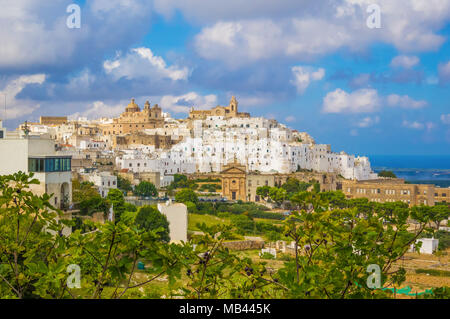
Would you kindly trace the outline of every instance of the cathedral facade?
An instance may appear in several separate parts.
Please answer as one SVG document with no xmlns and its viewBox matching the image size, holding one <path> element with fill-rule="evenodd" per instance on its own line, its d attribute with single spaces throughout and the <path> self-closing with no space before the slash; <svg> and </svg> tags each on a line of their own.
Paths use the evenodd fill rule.
<svg viewBox="0 0 450 319">
<path fill-rule="evenodd" d="M 112 123 L 102 124 L 101 128 L 103 135 L 113 135 L 134 134 L 141 132 L 145 129 L 149 129 L 163 127 L 164 121 L 161 108 L 156 103 L 152 108 L 147 100 L 142 111 L 136 103 L 134 99 L 132 99 L 129 105 L 125 109 L 125 111 L 117 118 L 113 119 Z"/>
</svg>

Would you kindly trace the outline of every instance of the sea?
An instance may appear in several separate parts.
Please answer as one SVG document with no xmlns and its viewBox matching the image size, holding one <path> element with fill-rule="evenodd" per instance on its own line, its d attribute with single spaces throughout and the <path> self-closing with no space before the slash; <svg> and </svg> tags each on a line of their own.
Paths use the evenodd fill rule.
<svg viewBox="0 0 450 319">
<path fill-rule="evenodd" d="M 385 170 L 393 171 L 398 178 L 402 178 L 409 182 L 417 184 L 433 184 L 442 187 L 450 187 L 450 155 L 417 155 L 371 155 L 369 157 L 373 171 L 378 172 Z"/>
</svg>

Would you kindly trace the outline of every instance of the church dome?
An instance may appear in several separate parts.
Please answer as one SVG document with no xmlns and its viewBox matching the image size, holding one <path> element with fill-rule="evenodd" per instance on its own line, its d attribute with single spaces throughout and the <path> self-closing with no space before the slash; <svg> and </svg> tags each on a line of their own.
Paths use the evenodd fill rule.
<svg viewBox="0 0 450 319">
<path fill-rule="evenodd" d="M 130 103 L 126 108 L 126 112 L 140 112 L 140 110 L 139 106 L 135 103 L 135 99 L 133 98 Z"/>
</svg>

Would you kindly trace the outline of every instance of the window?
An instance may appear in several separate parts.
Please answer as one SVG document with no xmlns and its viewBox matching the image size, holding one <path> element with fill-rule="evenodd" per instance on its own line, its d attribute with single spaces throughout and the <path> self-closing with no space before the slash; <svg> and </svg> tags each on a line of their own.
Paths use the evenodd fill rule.
<svg viewBox="0 0 450 319">
<path fill-rule="evenodd" d="M 31 172 L 60 172 L 71 171 L 71 158 L 29 158 L 28 163 L 28 170 Z"/>
</svg>

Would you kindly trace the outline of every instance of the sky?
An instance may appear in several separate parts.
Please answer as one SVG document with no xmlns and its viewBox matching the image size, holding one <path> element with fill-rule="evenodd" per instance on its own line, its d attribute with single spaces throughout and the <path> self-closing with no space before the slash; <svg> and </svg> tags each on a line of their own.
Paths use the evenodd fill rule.
<svg viewBox="0 0 450 319">
<path fill-rule="evenodd" d="M 25 120 L 38 121 L 40 115 L 96 118 L 119 115 L 133 97 L 141 107 L 147 99 L 176 118 L 185 118 L 191 107 L 206 109 L 219 105 L 228 105 L 231 96 L 236 96 L 240 111 L 275 119 L 293 129 L 308 132 L 319 143 L 331 144 L 333 151 L 362 155 L 450 155 L 450 0 L 226 0 L 55 0 L 49 1 L 27 0 L 0 0 L 0 117 L 8 129 L 14 129 Z M 70 28 L 78 19 L 68 7 L 71 3 L 80 6 L 80 28 Z"/>
</svg>

